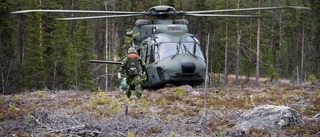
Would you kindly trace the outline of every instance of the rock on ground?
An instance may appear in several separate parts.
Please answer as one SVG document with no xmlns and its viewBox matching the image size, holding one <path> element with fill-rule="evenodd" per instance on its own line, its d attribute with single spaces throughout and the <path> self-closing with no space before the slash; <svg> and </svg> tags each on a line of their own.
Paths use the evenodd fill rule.
<svg viewBox="0 0 320 137">
<path fill-rule="evenodd" d="M 280 130 L 284 129 L 288 127 L 299 125 L 303 123 L 301 116 L 297 111 L 291 108 L 286 106 L 281 106 L 266 105 L 258 107 L 257 107 L 242 114 L 238 119 L 236 126 L 241 129 L 246 130 L 250 128 L 262 129 L 275 130 Z"/>
</svg>

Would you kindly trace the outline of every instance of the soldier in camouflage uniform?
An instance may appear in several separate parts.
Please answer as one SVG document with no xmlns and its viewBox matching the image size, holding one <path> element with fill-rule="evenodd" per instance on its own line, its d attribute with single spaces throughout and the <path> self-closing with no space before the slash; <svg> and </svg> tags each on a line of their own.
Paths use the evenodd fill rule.
<svg viewBox="0 0 320 137">
<path fill-rule="evenodd" d="M 144 73 L 146 68 L 145 64 L 142 60 L 137 54 L 135 49 L 132 47 L 130 47 L 128 51 L 128 55 L 127 56 L 124 60 L 119 70 L 118 76 L 119 80 L 121 78 L 121 74 L 126 74 L 126 84 L 127 82 L 126 90 L 126 94 L 129 99 L 131 95 L 131 88 L 132 80 L 134 81 L 136 94 L 137 98 L 140 98 L 142 94 L 141 91 L 141 86 L 140 84 L 142 81 L 140 74 L 140 67 L 141 65 L 142 73 Z"/>
</svg>

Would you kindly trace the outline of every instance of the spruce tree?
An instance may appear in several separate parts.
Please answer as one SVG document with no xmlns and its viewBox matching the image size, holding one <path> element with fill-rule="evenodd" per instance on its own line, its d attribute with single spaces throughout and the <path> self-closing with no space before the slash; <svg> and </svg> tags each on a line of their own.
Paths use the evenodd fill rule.
<svg viewBox="0 0 320 137">
<path fill-rule="evenodd" d="M 63 21 L 57 21 L 54 19 L 59 18 L 63 18 L 65 14 L 61 13 L 46 13 L 44 14 L 43 15 L 43 27 L 44 55 L 46 67 L 46 82 L 45 84 L 47 88 L 52 89 L 64 89 L 66 88 L 62 85 L 65 81 L 65 75 L 67 75 L 63 73 L 63 69 L 67 68 L 67 67 L 63 65 L 64 61 L 66 57 L 66 53 L 64 53 L 64 49 L 66 48 L 68 43 L 67 36 L 67 22 Z M 63 7 L 59 1 L 42 0 L 42 8 L 45 9 L 63 9 Z"/>
<path fill-rule="evenodd" d="M 34 14 L 29 14 L 25 16 L 29 17 L 27 19 L 27 30 L 26 28 L 27 34 L 26 39 L 23 44 L 25 48 L 25 57 L 22 63 L 21 72 L 21 78 L 19 86 L 24 89 L 35 89 L 35 90 L 44 88 L 45 86 L 45 65 L 43 53 L 44 53 L 42 42 L 42 36 L 39 25 L 41 13 L 36 13 Z M 39 6 L 37 2 L 30 0 L 29 3 L 30 4 L 30 8 L 34 8 L 35 10 Z"/>
<path fill-rule="evenodd" d="M 1 1 L 0 2 L 0 19 L 1 17 L 0 24 L 0 88 L 0 93 L 7 93 L 14 92 L 15 90 L 15 85 L 14 85 L 17 79 L 17 70 L 18 64 L 17 60 L 16 49 L 13 43 L 14 42 L 13 35 L 14 30 L 13 29 L 13 21 L 12 17 L 10 13 L 13 4 L 14 3 L 8 0 L 3 0 Z"/>
<path fill-rule="evenodd" d="M 317 78 L 319 79 L 320 77 L 320 52 L 319 54 L 320 48 L 320 18 L 318 14 L 319 14 L 320 10 L 320 1 L 318 0 L 310 0 L 311 2 L 312 7 L 313 19 L 315 25 L 313 41 L 314 48 L 313 53 L 312 52 L 313 57 L 312 61 L 314 65 L 312 65 L 312 71 Z"/>
</svg>

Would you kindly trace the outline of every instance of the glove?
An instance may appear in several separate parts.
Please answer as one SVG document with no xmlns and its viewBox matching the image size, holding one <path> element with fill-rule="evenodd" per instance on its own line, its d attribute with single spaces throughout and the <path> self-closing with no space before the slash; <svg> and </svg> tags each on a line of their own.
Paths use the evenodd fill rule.
<svg viewBox="0 0 320 137">
<path fill-rule="evenodd" d="M 121 79 L 121 74 L 122 73 L 118 72 L 118 79 Z"/>
<path fill-rule="evenodd" d="M 142 81 L 148 80 L 147 79 L 147 77 L 145 72 L 142 72 L 141 77 Z"/>
</svg>

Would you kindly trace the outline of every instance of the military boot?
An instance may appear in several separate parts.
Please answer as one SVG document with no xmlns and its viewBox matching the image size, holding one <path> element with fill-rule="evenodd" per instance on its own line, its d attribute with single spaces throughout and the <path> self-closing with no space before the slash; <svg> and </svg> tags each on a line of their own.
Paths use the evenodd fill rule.
<svg viewBox="0 0 320 137">
<path fill-rule="evenodd" d="M 142 93 L 140 92 L 142 91 L 136 91 L 136 94 L 137 98 L 141 98 Z"/>
<path fill-rule="evenodd" d="M 141 86 L 139 85 L 137 85 L 135 89 L 136 90 L 136 94 L 137 98 L 140 98 L 142 94 L 141 90 Z"/>
</svg>

